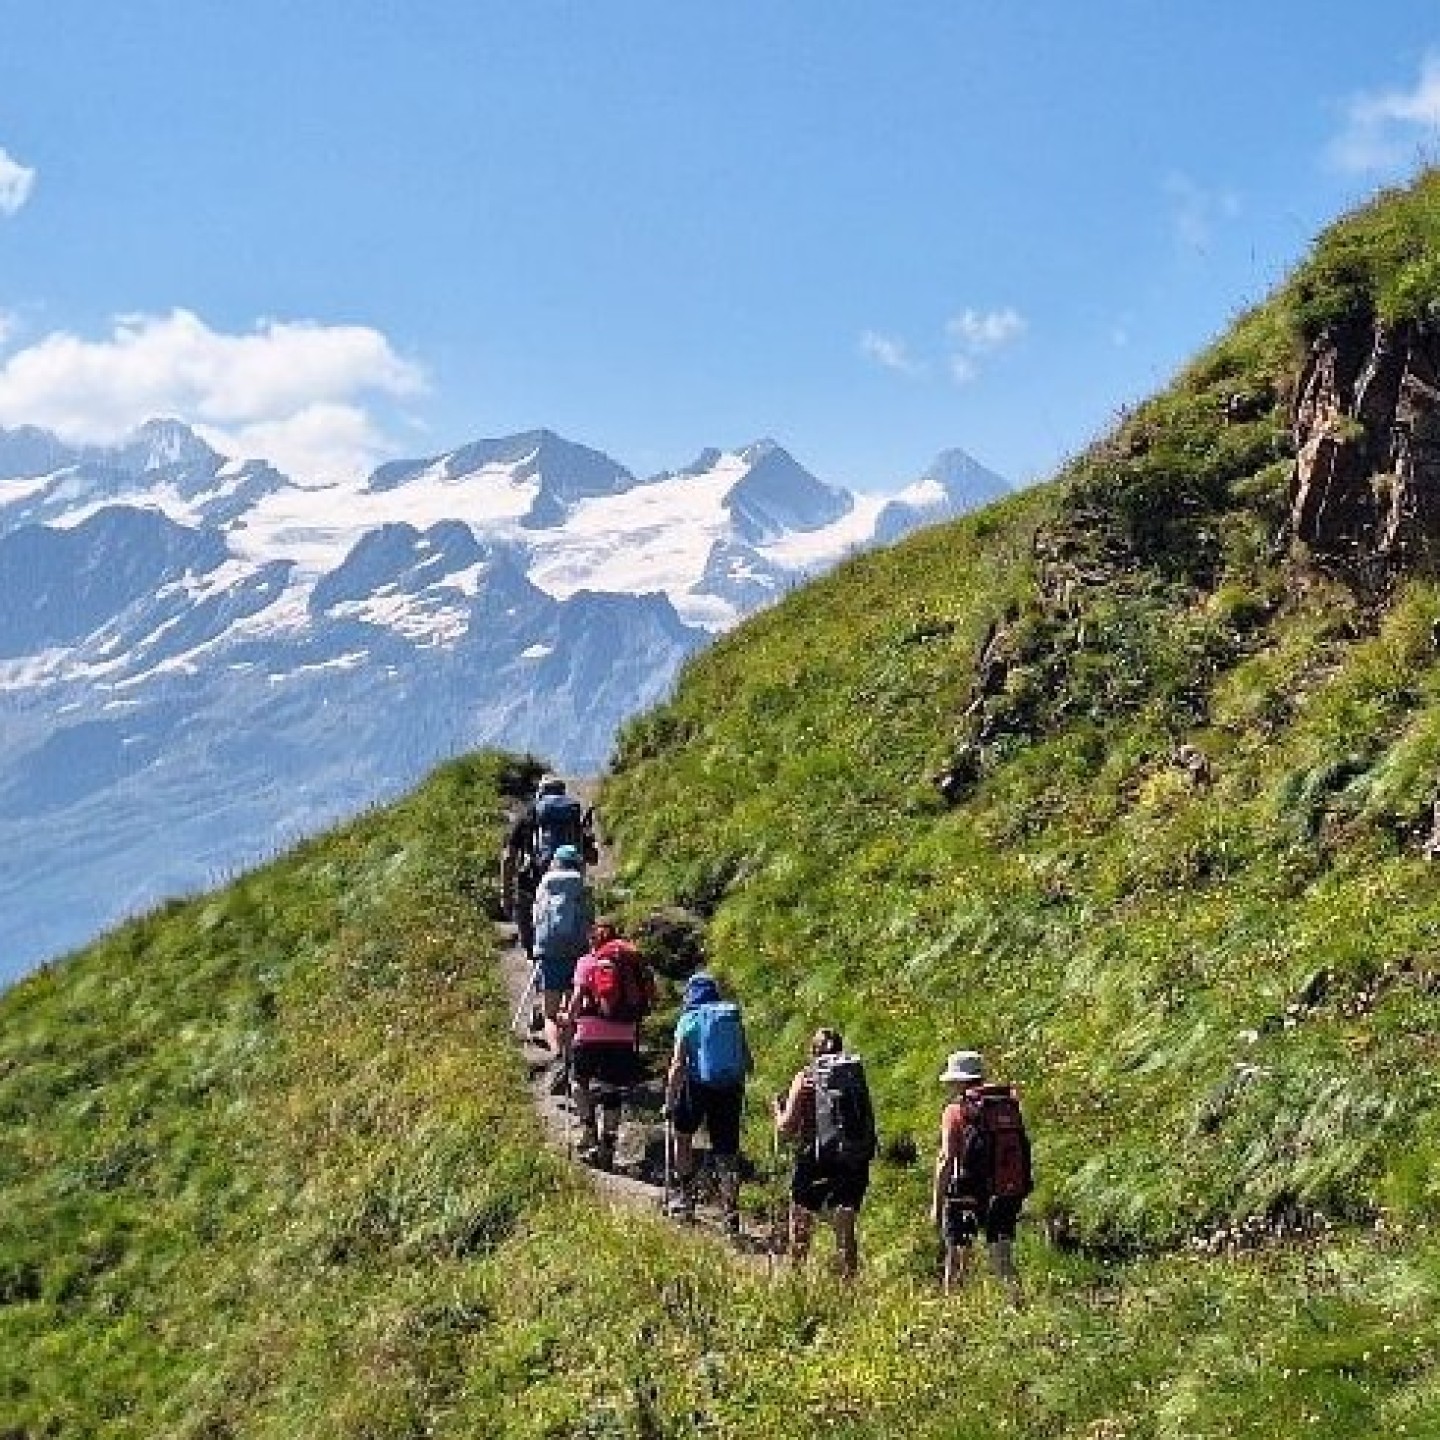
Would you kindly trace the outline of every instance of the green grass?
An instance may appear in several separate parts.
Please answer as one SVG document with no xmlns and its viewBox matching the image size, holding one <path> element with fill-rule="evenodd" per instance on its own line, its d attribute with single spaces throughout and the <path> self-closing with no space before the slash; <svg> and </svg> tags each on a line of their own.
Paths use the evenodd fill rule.
<svg viewBox="0 0 1440 1440">
<path fill-rule="evenodd" d="M 766 1063 L 766 1084 L 781 1080 L 818 1020 L 837 1022 L 876 1060 L 885 1112 L 896 1130 L 928 1135 L 946 1050 L 976 1044 L 1024 1086 L 1041 1126 L 1042 1186 L 1035 1205 L 1092 1248 L 1158 1252 L 1242 1219 L 1309 1216 L 1365 1224 L 1381 1214 L 1426 1227 L 1438 1216 L 1432 1157 L 1440 886 L 1419 850 L 1440 774 L 1440 588 L 1424 574 L 1400 579 L 1379 606 L 1318 571 L 1301 569 L 1273 544 L 1288 463 L 1287 405 L 1319 302 L 1349 275 L 1348 306 L 1388 314 L 1396 285 L 1414 287 L 1440 240 L 1440 173 L 1337 226 L 1301 272 L 1051 485 L 882 553 L 862 556 L 731 635 L 689 665 L 671 702 L 627 728 L 604 796 L 638 905 L 680 902 L 710 912 L 713 956 L 781 1047 Z M 967 713 L 979 641 L 1001 616 L 1008 672 L 979 719 Z M 974 762 L 972 792 L 948 809 L 928 782 L 953 754 Z M 1175 759 L 1182 744 L 1205 752 L 1211 776 L 1198 784 Z M 1314 1005 L 1297 999 L 1321 971 Z"/>
<path fill-rule="evenodd" d="M 0 1435 L 21 1436 L 675 1436 L 1266 1436 L 1316 1415 L 1328 1433 L 1426 1433 L 1440 1404 L 1435 1352 L 1440 1251 L 1405 1237 L 1366 1233 L 1243 1256 L 1162 1255 L 1132 1260 L 1052 1250 L 1028 1231 L 1021 1246 L 1031 1301 L 1013 1312 L 987 1280 L 949 1302 L 938 1296 L 916 1169 L 879 1167 L 863 1277 L 853 1292 L 827 1277 L 825 1243 L 809 1276 L 773 1275 L 648 1214 L 611 1211 L 540 1140 L 509 1039 L 488 919 L 507 761 L 484 756 L 447 767 L 410 800 L 315 841 L 220 893 L 165 909 L 17 987 L 0 1001 Z M 746 1201 L 759 1220 L 778 1192 L 760 1182 Z M 762 1037 L 768 1065 L 789 1065 L 788 1042 Z"/>
<path fill-rule="evenodd" d="M 612 1211 L 541 1145 L 505 1025 L 487 915 L 508 761 L 483 756 L 449 766 L 406 802 L 315 841 L 220 893 L 166 908 L 22 984 L 0 1001 L 0 1435 L 21 1436 L 755 1436 L 1271 1436 L 1315 1418 L 1325 1433 L 1425 1433 L 1440 1408 L 1435 1353 L 1440 1252 L 1376 1233 L 1245 1257 L 1164 1256 L 1128 1262 L 1053 1251 L 1029 1233 L 1021 1246 L 1031 1301 L 1013 1312 L 987 1280 L 949 1302 L 935 1293 L 933 1245 L 918 1218 L 916 1172 L 882 1166 L 864 1276 L 853 1291 L 828 1278 L 822 1255 L 809 1276 L 773 1275 L 648 1214 Z M 776 1191 L 757 1183 L 748 1204 L 761 1214 Z M 784 1045 L 765 1043 L 770 1063 L 788 1063 Z"/>
</svg>

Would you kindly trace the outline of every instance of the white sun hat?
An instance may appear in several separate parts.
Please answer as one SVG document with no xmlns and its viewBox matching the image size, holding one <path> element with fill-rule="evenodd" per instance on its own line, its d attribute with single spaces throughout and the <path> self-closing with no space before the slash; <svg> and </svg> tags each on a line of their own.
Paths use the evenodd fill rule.
<svg viewBox="0 0 1440 1440">
<path fill-rule="evenodd" d="M 949 1055 L 946 1067 L 939 1078 L 942 1083 L 977 1083 L 984 1081 L 984 1069 L 982 1057 L 978 1052 L 961 1050 Z"/>
</svg>

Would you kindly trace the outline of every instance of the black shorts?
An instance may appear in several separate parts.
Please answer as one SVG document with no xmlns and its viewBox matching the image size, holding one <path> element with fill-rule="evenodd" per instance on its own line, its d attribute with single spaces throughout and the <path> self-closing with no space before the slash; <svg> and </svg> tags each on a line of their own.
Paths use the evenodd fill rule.
<svg viewBox="0 0 1440 1440">
<path fill-rule="evenodd" d="M 571 1055 L 572 1074 L 575 1079 L 617 1089 L 628 1089 L 638 1084 L 642 1076 L 639 1053 L 633 1045 L 617 1042 L 577 1042 L 572 1046 Z"/>
<path fill-rule="evenodd" d="M 996 1197 L 977 1208 L 975 1202 L 951 1198 L 946 1200 L 944 1208 L 944 1237 L 950 1244 L 963 1246 L 972 1243 L 983 1229 L 987 1244 L 1014 1239 L 1023 1200 L 1012 1197 Z"/>
<path fill-rule="evenodd" d="M 807 1148 L 797 1155 L 791 1185 L 791 1198 L 795 1205 L 811 1213 L 821 1213 L 833 1209 L 860 1209 L 869 1185 L 869 1167 L 826 1168 L 817 1161 L 811 1149 Z"/>
<path fill-rule="evenodd" d="M 677 1133 L 690 1137 L 704 1124 L 709 1137 L 711 1153 L 717 1156 L 733 1156 L 739 1153 L 744 1091 L 743 1085 L 725 1088 L 709 1086 L 688 1079 L 672 1112 L 672 1122 Z"/>
</svg>

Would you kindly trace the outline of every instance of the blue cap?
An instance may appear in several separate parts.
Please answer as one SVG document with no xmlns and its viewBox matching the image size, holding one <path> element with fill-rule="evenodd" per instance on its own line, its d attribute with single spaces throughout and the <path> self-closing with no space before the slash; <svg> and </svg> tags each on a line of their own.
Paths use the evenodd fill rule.
<svg viewBox="0 0 1440 1440">
<path fill-rule="evenodd" d="M 683 1008 L 687 1010 L 718 1001 L 721 997 L 718 985 L 712 976 L 704 972 L 697 972 L 687 981 L 683 995 Z"/>
<path fill-rule="evenodd" d="M 578 848 L 570 844 L 562 844 L 556 848 L 553 858 L 556 863 L 569 868 L 578 868 L 582 862 L 581 854 Z"/>
</svg>

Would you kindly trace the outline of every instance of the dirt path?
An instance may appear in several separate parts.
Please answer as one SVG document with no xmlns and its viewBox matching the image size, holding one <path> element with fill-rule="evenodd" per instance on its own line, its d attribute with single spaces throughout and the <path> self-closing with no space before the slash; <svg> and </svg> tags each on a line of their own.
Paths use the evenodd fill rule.
<svg viewBox="0 0 1440 1440">
<path fill-rule="evenodd" d="M 625 1100 L 614 1171 L 586 1170 L 597 1192 L 620 1207 L 662 1213 L 664 1204 L 665 1127 L 662 1118 L 665 1038 L 651 1021 L 646 1049 L 651 1058 L 649 1078 L 630 1092 Z M 550 1142 L 578 1164 L 579 1127 L 569 1095 L 552 1095 L 553 1057 L 541 1038 L 529 1031 L 531 967 L 511 925 L 499 927 L 507 943 L 501 954 L 501 967 L 515 1022 L 512 1031 L 526 1058 L 531 1096 Z M 774 1252 L 774 1223 L 758 1225 L 748 1216 L 740 1238 L 730 1242 L 738 1251 L 761 1263 Z M 616 855 L 601 826 L 601 861 L 590 869 L 591 880 L 602 887 L 614 876 Z M 696 1228 L 722 1233 L 721 1217 L 713 1202 L 706 1204 L 703 1184 Z M 590 778 L 569 781 L 569 791 L 588 805 L 593 803 L 598 784 Z"/>
</svg>

